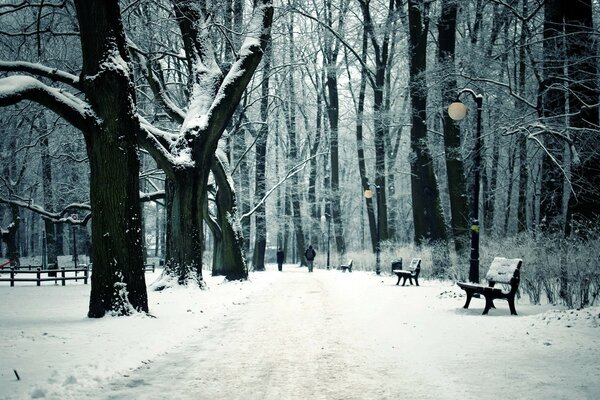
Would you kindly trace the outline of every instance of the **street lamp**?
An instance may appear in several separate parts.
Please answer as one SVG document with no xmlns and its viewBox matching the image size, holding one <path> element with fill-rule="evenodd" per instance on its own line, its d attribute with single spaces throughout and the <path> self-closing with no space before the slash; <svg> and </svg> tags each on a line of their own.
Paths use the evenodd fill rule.
<svg viewBox="0 0 600 400">
<path fill-rule="evenodd" d="M 380 219 L 379 221 L 380 214 L 379 205 L 377 205 L 377 215 L 375 220 L 376 228 L 376 248 L 375 246 L 376 254 L 376 274 L 379 275 L 381 271 L 380 264 Z M 375 185 L 372 185 L 367 182 L 367 186 L 374 186 L 376 194 L 369 187 L 364 192 L 364 197 L 367 199 L 372 199 L 375 194 L 376 196 L 376 203 L 378 203 L 379 197 L 379 186 Z"/>
<path fill-rule="evenodd" d="M 467 93 L 473 98 L 477 106 L 477 117 L 476 138 L 474 156 L 474 175 L 472 191 L 473 196 L 472 213 L 471 238 L 471 247 L 469 277 L 470 282 L 479 283 L 479 234 L 480 230 L 479 217 L 480 178 L 481 162 L 481 150 L 482 146 L 481 139 L 481 122 L 483 99 L 483 95 L 477 94 L 472 89 L 464 89 L 459 92 L 455 101 L 448 106 L 448 113 L 450 118 L 456 121 L 460 121 L 466 116 L 467 108 L 459 99 L 460 95 Z"/>
<path fill-rule="evenodd" d="M 327 268 L 329 271 L 330 267 L 330 233 L 331 219 L 331 215 L 328 213 L 324 213 L 321 217 L 321 221 L 324 223 L 326 220 L 328 225 L 327 234 Z"/>
<path fill-rule="evenodd" d="M 74 223 L 72 226 L 72 230 L 73 250 L 73 259 L 75 267 L 77 269 L 78 261 L 77 247 L 76 240 L 76 226 Z M 78 217 L 77 214 L 72 214 L 71 216 L 74 221 L 76 221 Z"/>
</svg>

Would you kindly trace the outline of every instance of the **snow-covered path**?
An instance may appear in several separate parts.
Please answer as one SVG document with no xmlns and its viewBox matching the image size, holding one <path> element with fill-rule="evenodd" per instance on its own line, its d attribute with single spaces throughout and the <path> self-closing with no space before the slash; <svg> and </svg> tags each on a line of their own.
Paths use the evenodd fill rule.
<svg viewBox="0 0 600 400">
<path fill-rule="evenodd" d="M 494 399 L 500 397 L 523 399 L 596 399 L 600 393 L 600 341 L 597 328 L 586 326 L 566 326 L 551 319 L 540 318 L 541 308 L 517 303 L 518 317 L 510 317 L 506 303 L 500 301 L 489 316 L 480 316 L 483 301 L 474 300 L 470 311 L 461 308 L 463 300 L 454 286 L 424 281 L 420 287 L 398 287 L 390 276 L 377 277 L 371 274 L 316 270 L 311 275 L 303 268 L 289 267 L 272 279 L 264 289 L 256 292 L 202 329 L 188 342 L 115 380 L 111 380 L 76 396 L 80 398 L 119 399 L 360 399 Z"/>
</svg>

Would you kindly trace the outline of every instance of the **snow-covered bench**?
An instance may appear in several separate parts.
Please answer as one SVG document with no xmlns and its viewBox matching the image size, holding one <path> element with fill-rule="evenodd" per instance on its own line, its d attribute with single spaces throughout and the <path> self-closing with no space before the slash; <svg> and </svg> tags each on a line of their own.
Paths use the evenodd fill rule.
<svg viewBox="0 0 600 400">
<path fill-rule="evenodd" d="M 512 316 L 517 314 L 515 307 L 514 300 L 520 281 L 520 270 L 522 263 L 522 259 L 510 259 L 499 257 L 495 257 L 486 275 L 486 279 L 488 282 L 488 286 L 474 283 L 458 282 L 458 286 L 465 290 L 467 298 L 463 308 L 467 309 L 474 294 L 480 294 L 484 296 L 486 302 L 483 315 L 487 314 L 490 308 L 495 308 L 492 300 L 499 299 L 503 299 L 507 300 Z M 504 291 L 503 288 L 495 287 L 497 283 L 511 286 Z"/>
<path fill-rule="evenodd" d="M 349 272 L 353 272 L 352 271 L 353 260 L 350 260 L 348 264 L 342 265 L 340 265 L 339 269 L 343 271 L 341 272 L 346 272 L 347 269 Z"/>
<path fill-rule="evenodd" d="M 407 278 L 412 286 L 414 278 L 416 286 L 419 286 L 418 277 L 420 273 L 420 269 L 421 259 L 419 258 L 413 258 L 409 266 L 406 270 L 402 269 L 393 269 L 392 272 L 397 275 L 398 279 L 396 285 L 399 285 L 401 279 L 403 279 L 403 283 L 402 286 L 405 286 L 406 280 L 407 282 Z"/>
</svg>

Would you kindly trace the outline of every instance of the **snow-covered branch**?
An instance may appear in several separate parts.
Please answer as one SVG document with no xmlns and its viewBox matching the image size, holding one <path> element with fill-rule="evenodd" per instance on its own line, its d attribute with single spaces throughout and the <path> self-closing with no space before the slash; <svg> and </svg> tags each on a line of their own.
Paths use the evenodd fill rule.
<svg viewBox="0 0 600 400">
<path fill-rule="evenodd" d="M 254 13 L 248 27 L 248 33 L 242 44 L 239 53 L 239 57 L 230 69 L 221 84 L 204 121 L 206 125 L 213 127 L 211 134 L 207 139 L 208 149 L 216 148 L 217 143 L 240 100 L 261 59 L 270 37 L 271 28 L 273 17 L 273 9 L 272 0 L 262 0 L 254 7 Z M 196 115 L 191 117 L 198 119 Z"/>
<path fill-rule="evenodd" d="M 28 76 L 17 75 L 0 79 L 0 106 L 6 106 L 15 104 L 21 101 L 27 100 L 36 102 L 45 106 L 61 116 L 75 127 L 83 131 L 87 130 L 89 124 L 95 119 L 94 114 L 88 104 L 80 100 L 69 94 L 65 94 L 62 90 L 57 89 L 44 84 L 38 80 Z"/>
<path fill-rule="evenodd" d="M 138 137 L 142 146 L 159 164 L 165 173 L 170 174 L 172 169 L 192 167 L 194 163 L 186 151 L 182 151 L 178 154 L 173 154 L 170 150 L 174 145 L 175 141 L 179 136 L 160 129 L 154 126 L 141 116 L 138 116 L 140 123 L 140 128 L 142 132 Z"/>
<path fill-rule="evenodd" d="M 147 202 L 160 200 L 165 198 L 165 191 L 163 190 L 158 190 L 158 191 L 147 193 L 140 192 L 140 201 L 143 202 Z"/>
<path fill-rule="evenodd" d="M 304 160 L 291 168 L 283 178 L 268 191 L 266 193 L 262 199 L 247 213 L 241 216 L 240 221 L 250 217 L 266 200 L 272 193 L 288 179 L 293 176 L 302 171 L 310 160 L 319 156 L 329 154 L 326 152 L 322 152 L 314 155 Z"/>
<path fill-rule="evenodd" d="M 143 74 L 146 79 L 155 98 L 168 115 L 176 122 L 180 124 L 185 120 L 185 112 L 173 102 L 165 88 L 164 82 L 158 78 L 157 74 L 153 70 L 153 63 L 148 58 L 132 41 L 128 39 L 128 44 L 132 53 L 138 60 L 138 64 L 141 69 Z"/>
<path fill-rule="evenodd" d="M 0 203 L 3 203 L 12 205 L 32 211 L 42 216 L 42 218 L 49 220 L 55 223 L 66 223 L 74 225 L 85 225 L 91 217 L 91 205 L 84 203 L 72 203 L 64 207 L 61 211 L 54 213 L 46 210 L 42 207 L 35 204 L 31 201 L 8 199 L 0 197 Z M 73 214 L 68 214 L 73 210 L 81 210 L 88 211 L 86 215 L 82 218 L 73 218 Z"/>
<path fill-rule="evenodd" d="M 44 77 L 56 82 L 61 82 L 69 85 L 81 91 L 79 77 L 70 73 L 36 63 L 25 62 L 21 61 L 15 62 L 4 61 L 0 60 L 0 71 L 9 72 L 23 72 L 42 77 Z"/>
</svg>

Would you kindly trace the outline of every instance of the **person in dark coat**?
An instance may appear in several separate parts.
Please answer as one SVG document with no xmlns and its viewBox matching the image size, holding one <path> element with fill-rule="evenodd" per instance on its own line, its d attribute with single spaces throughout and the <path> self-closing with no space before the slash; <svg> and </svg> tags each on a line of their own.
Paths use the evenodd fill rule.
<svg viewBox="0 0 600 400">
<path fill-rule="evenodd" d="M 307 261 L 308 271 L 311 272 L 313 271 L 313 263 L 314 259 L 316 256 L 316 252 L 311 244 L 308 248 L 305 252 L 305 257 Z"/>
<path fill-rule="evenodd" d="M 278 270 L 281 271 L 282 271 L 282 267 L 284 260 L 284 253 L 281 247 L 279 247 L 276 254 L 277 258 Z"/>
</svg>

